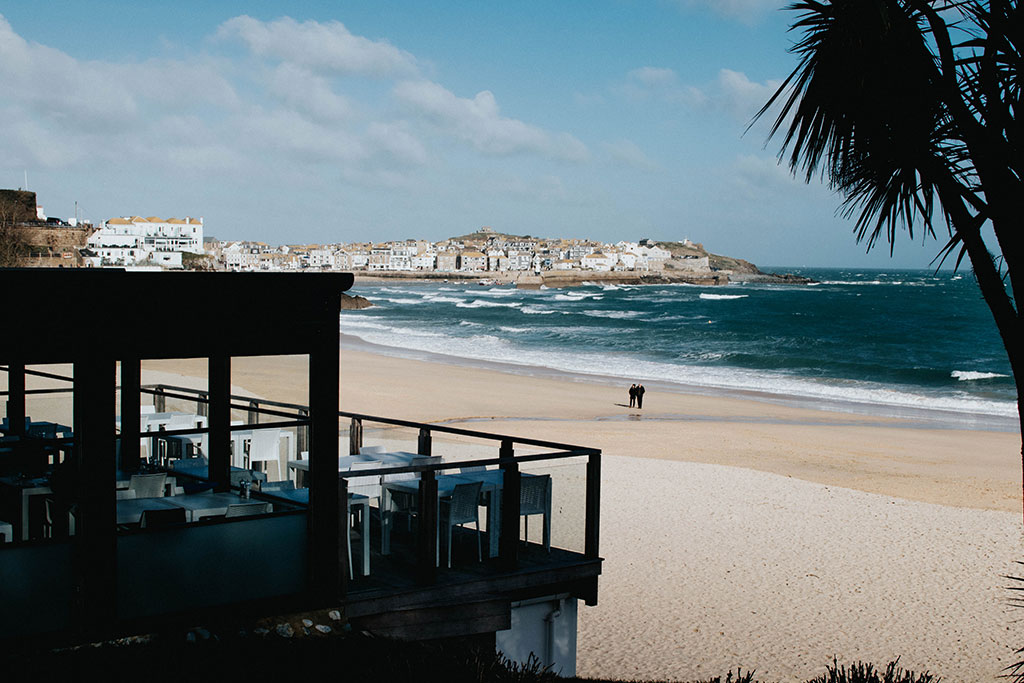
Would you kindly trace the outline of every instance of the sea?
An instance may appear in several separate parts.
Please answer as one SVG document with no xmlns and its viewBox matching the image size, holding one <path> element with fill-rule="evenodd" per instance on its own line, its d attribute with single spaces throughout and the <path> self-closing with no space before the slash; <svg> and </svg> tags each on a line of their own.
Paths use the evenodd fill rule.
<svg viewBox="0 0 1024 683">
<path fill-rule="evenodd" d="M 813 284 L 736 283 L 725 286 L 585 284 L 569 289 L 520 289 L 468 281 L 359 283 L 350 291 L 371 300 L 373 307 L 341 313 L 342 345 L 408 358 L 494 367 L 512 372 L 618 384 L 644 383 L 648 391 L 677 391 L 713 395 L 737 395 L 760 400 L 880 416 L 905 417 L 926 426 L 1014 431 L 1018 428 L 1015 389 L 1004 347 L 970 271 L 774 268 L 814 280 Z"/>
</svg>

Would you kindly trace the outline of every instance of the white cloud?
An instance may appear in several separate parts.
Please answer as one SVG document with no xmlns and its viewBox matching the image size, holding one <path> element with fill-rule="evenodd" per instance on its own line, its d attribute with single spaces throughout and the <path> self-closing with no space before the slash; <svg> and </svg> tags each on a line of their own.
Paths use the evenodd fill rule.
<svg viewBox="0 0 1024 683">
<path fill-rule="evenodd" d="M 625 83 L 618 91 L 631 99 L 653 99 L 697 109 L 705 109 L 727 113 L 742 122 L 747 123 L 768 100 L 782 82 L 778 80 L 769 80 L 762 83 L 751 81 L 744 73 L 725 68 L 720 69 L 715 81 L 702 87 L 683 84 L 673 69 L 647 66 L 628 72 Z"/>
<path fill-rule="evenodd" d="M 674 70 L 667 68 L 645 66 L 631 71 L 628 75 L 629 79 L 649 87 L 661 87 L 677 84 L 678 77 Z"/>
<path fill-rule="evenodd" d="M 676 4 L 685 9 L 696 8 L 707 9 L 727 18 L 739 20 L 744 23 L 751 24 L 762 18 L 770 11 L 781 9 L 790 3 L 780 0 L 675 0 Z"/>
<path fill-rule="evenodd" d="M 753 82 L 743 73 L 724 68 L 720 70 L 715 93 L 712 98 L 718 106 L 740 119 L 750 120 L 756 113 L 771 97 L 781 84 L 780 80 L 769 80 L 762 83 Z"/>
<path fill-rule="evenodd" d="M 699 89 L 681 83 L 677 73 L 669 68 L 646 66 L 630 71 L 627 75 L 625 84 L 618 90 L 628 98 L 636 100 L 654 99 L 672 103 L 690 106 L 696 106 L 702 104 L 706 98 Z"/>
<path fill-rule="evenodd" d="M 342 23 L 335 21 L 325 22 L 307 21 L 300 23 L 288 16 L 266 23 L 245 15 L 226 20 L 217 30 L 218 37 L 225 39 L 239 38 L 255 55 L 276 59 L 317 71 L 335 74 L 356 74 L 382 77 L 414 75 L 418 70 L 415 57 L 383 40 L 372 40 L 352 34 Z"/>
<path fill-rule="evenodd" d="M 312 73 L 301 67 L 286 63 L 279 65 L 270 72 L 267 81 L 267 90 L 286 106 L 303 112 L 315 120 L 324 123 L 337 123 L 350 117 L 352 107 L 346 98 L 335 93 L 326 79 Z"/>
<path fill-rule="evenodd" d="M 564 133 L 551 133 L 516 119 L 502 117 L 494 95 L 489 91 L 482 91 L 473 98 L 461 98 L 437 83 L 425 80 L 399 82 L 394 89 L 395 96 L 418 115 L 430 121 L 441 129 L 469 143 L 480 152 L 491 155 L 507 155 L 521 153 L 537 153 L 550 158 L 572 161 L 583 161 L 589 156 L 586 146 L 571 135 Z"/>
<path fill-rule="evenodd" d="M 657 170 L 661 167 L 646 155 L 636 144 L 626 139 L 617 141 L 604 143 L 604 147 L 612 159 L 618 163 L 642 170 L 649 171 Z"/>
</svg>

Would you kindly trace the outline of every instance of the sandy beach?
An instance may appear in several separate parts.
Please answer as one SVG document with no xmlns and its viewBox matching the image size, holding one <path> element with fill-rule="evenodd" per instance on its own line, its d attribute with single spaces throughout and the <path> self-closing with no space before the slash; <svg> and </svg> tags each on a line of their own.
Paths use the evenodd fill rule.
<svg viewBox="0 0 1024 683">
<path fill-rule="evenodd" d="M 605 562 L 598 607 L 580 609 L 578 670 L 584 676 L 686 680 L 719 675 L 737 667 L 756 670 L 761 681 L 801 681 L 821 673 L 835 655 L 841 662 L 870 661 L 881 666 L 899 656 L 904 667 L 930 671 L 948 681 L 993 681 L 1013 660 L 1024 638 L 1005 575 L 1023 573 L 1015 563 L 1023 558 L 1018 435 L 1012 433 L 929 428 L 908 420 L 808 409 L 730 397 L 648 391 L 643 411 L 629 409 L 625 386 L 510 374 L 493 370 L 403 359 L 343 348 L 341 406 L 345 410 L 576 443 L 603 449 L 602 552 Z M 307 369 L 304 357 L 233 360 L 233 384 L 240 390 L 279 400 L 305 402 Z M 202 361 L 145 362 L 148 381 L 173 379 L 172 373 L 204 377 Z"/>
</svg>

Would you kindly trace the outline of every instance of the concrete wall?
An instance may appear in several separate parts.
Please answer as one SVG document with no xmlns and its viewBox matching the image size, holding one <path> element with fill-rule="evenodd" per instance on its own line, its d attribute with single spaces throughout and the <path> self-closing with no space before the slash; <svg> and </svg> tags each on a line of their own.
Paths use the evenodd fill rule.
<svg viewBox="0 0 1024 683">
<path fill-rule="evenodd" d="M 576 675 L 577 627 L 577 599 L 562 595 L 512 603 L 511 629 L 496 632 L 496 649 L 512 660 L 525 664 L 533 653 L 543 665 L 550 666 L 552 671 L 563 677 L 571 677 Z"/>
</svg>

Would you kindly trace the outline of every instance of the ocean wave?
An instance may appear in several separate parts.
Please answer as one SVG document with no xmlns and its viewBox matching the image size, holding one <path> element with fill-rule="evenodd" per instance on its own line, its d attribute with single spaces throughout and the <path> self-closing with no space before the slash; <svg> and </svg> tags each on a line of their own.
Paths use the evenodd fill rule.
<svg viewBox="0 0 1024 683">
<path fill-rule="evenodd" d="M 430 302 L 443 303 L 459 303 L 466 302 L 464 298 L 455 297 L 439 295 L 426 295 L 425 299 Z"/>
<path fill-rule="evenodd" d="M 563 301 L 582 301 L 588 299 L 588 298 L 597 300 L 601 298 L 599 294 L 593 293 L 578 292 L 576 293 L 563 293 L 555 294 L 553 298 L 554 300 Z"/>
<path fill-rule="evenodd" d="M 709 300 L 731 300 L 745 298 L 749 296 L 745 294 L 737 295 L 719 294 L 701 293 L 699 296 L 700 299 Z"/>
<path fill-rule="evenodd" d="M 629 310 L 627 311 L 603 310 L 587 310 L 582 312 L 582 314 L 592 317 L 614 319 L 631 319 L 644 314 L 642 312 Z"/>
<path fill-rule="evenodd" d="M 391 303 L 407 305 L 416 305 L 420 304 L 427 303 L 428 300 L 423 298 L 418 299 L 402 298 L 392 298 L 391 297 L 380 299 Z"/>
<path fill-rule="evenodd" d="M 820 284 L 826 285 L 849 286 L 879 285 L 888 284 L 880 280 L 862 281 L 829 280 L 820 282 Z"/>
<path fill-rule="evenodd" d="M 522 306 L 522 303 L 518 302 L 509 302 L 507 303 L 477 299 L 469 303 L 464 302 L 456 304 L 457 307 L 462 308 L 477 308 L 498 307 L 517 308 Z"/>
<path fill-rule="evenodd" d="M 1009 375 L 991 372 L 969 371 L 951 371 L 951 377 L 961 381 L 969 381 L 1002 378 L 1010 377 Z"/>
<path fill-rule="evenodd" d="M 367 328 L 354 332 L 345 326 L 345 331 L 372 343 L 399 348 L 519 366 L 544 368 L 618 379 L 655 381 L 688 386 L 761 392 L 778 396 L 840 401 L 869 405 L 948 411 L 1005 417 L 1016 417 L 1016 403 L 976 397 L 959 392 L 951 394 L 934 394 L 907 388 L 897 390 L 888 385 L 865 381 L 805 378 L 780 373 L 731 367 L 669 363 L 607 353 L 546 350 L 518 345 L 495 335 L 453 336 L 396 328 L 386 331 Z M 575 333 L 593 334 L 598 328 L 558 327 L 551 330 L 559 336 L 571 336 Z"/>
<path fill-rule="evenodd" d="M 550 309 L 537 306 L 525 305 L 520 308 L 521 313 L 535 315 L 548 315 L 556 313 L 557 311 Z"/>
</svg>

